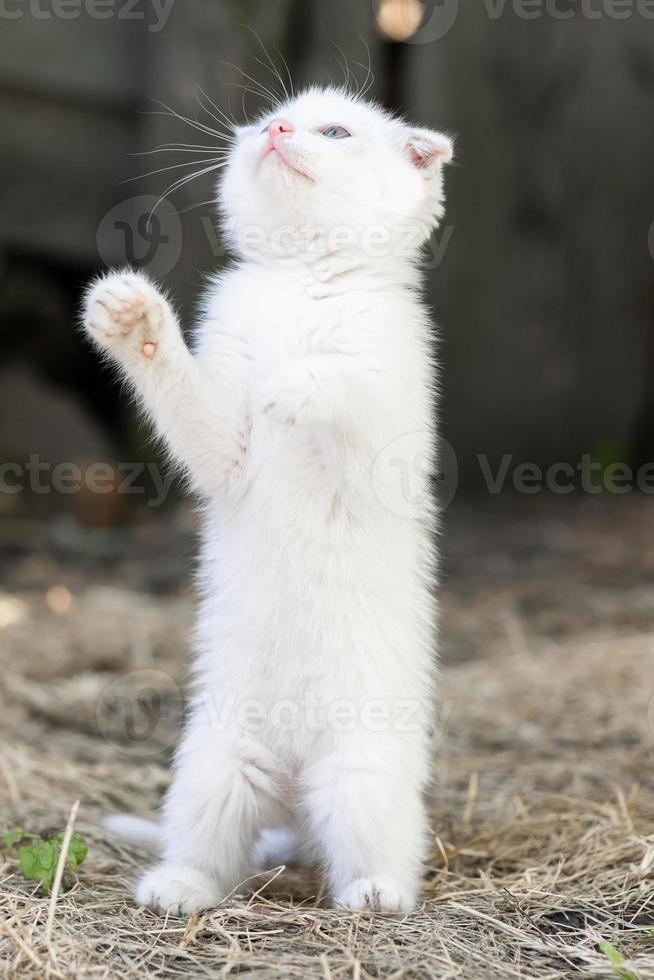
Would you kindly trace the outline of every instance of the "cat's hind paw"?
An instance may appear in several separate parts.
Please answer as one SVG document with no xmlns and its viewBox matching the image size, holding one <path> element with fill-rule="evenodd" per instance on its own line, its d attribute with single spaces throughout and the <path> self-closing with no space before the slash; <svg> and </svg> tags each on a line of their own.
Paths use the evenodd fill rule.
<svg viewBox="0 0 654 980">
<path fill-rule="evenodd" d="M 135 898 L 137 904 L 148 907 L 160 914 L 168 914 L 174 916 L 185 916 L 217 905 L 223 897 L 216 881 L 207 875 L 191 867 L 165 863 L 161 863 L 150 870 L 141 878 L 136 887 Z"/>
<path fill-rule="evenodd" d="M 382 913 L 394 913 L 406 911 L 410 908 L 411 904 L 398 886 L 390 880 L 380 877 L 358 878 L 344 888 L 334 899 L 335 905 L 351 910 Z"/>
</svg>

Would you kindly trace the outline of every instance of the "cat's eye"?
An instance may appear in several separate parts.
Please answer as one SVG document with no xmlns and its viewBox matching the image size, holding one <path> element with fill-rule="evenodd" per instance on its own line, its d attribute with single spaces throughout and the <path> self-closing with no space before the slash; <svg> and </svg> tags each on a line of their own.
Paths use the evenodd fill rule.
<svg viewBox="0 0 654 980">
<path fill-rule="evenodd" d="M 333 124 L 325 127 L 320 130 L 321 134 L 330 139 L 341 139 L 351 137 L 352 134 L 343 126 Z"/>
</svg>

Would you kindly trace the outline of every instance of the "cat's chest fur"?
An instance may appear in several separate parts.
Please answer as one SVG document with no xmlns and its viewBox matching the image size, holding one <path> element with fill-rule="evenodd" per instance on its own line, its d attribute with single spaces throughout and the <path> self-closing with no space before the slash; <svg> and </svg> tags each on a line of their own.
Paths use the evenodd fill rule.
<svg viewBox="0 0 654 980">
<path fill-rule="evenodd" d="M 260 374 L 266 376 L 267 372 L 279 365 L 294 359 L 308 357 L 312 358 L 334 354 L 343 354 L 357 347 L 357 334 L 362 328 L 342 297 L 316 300 L 309 296 L 300 295 L 285 303 L 273 304 L 253 315 L 248 332 L 252 369 L 251 376 L 254 383 Z"/>
<path fill-rule="evenodd" d="M 367 351 L 371 325 L 375 318 L 375 301 L 356 290 L 330 289 L 297 272 L 272 274 L 267 270 L 240 269 L 235 271 L 213 288 L 210 300 L 211 317 L 200 338 L 202 350 L 211 358 L 227 357 L 248 383 L 256 386 L 268 371 L 293 358 L 338 354 L 363 357 Z M 224 336 L 219 327 L 223 320 L 230 320 L 230 333 Z"/>
</svg>

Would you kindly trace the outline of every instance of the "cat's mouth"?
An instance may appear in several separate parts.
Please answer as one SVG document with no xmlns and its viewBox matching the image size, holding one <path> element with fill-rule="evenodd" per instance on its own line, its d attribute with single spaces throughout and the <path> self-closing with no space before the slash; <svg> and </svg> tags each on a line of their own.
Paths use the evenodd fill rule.
<svg viewBox="0 0 654 980">
<path fill-rule="evenodd" d="M 281 164 L 299 176 L 312 183 L 316 181 L 307 173 L 299 168 L 291 162 L 279 146 L 272 146 L 271 144 L 263 155 L 262 162 L 272 156 L 282 163 Z"/>
</svg>

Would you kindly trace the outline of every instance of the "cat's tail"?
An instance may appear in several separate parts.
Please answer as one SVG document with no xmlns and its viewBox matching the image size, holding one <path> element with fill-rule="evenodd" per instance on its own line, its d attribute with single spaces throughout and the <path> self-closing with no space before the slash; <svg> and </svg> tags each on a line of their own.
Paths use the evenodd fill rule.
<svg viewBox="0 0 654 980">
<path fill-rule="evenodd" d="M 155 822 L 127 814 L 114 814 L 102 819 L 102 826 L 107 830 L 135 844 L 157 852 L 162 847 L 162 834 L 160 826 Z"/>
</svg>

